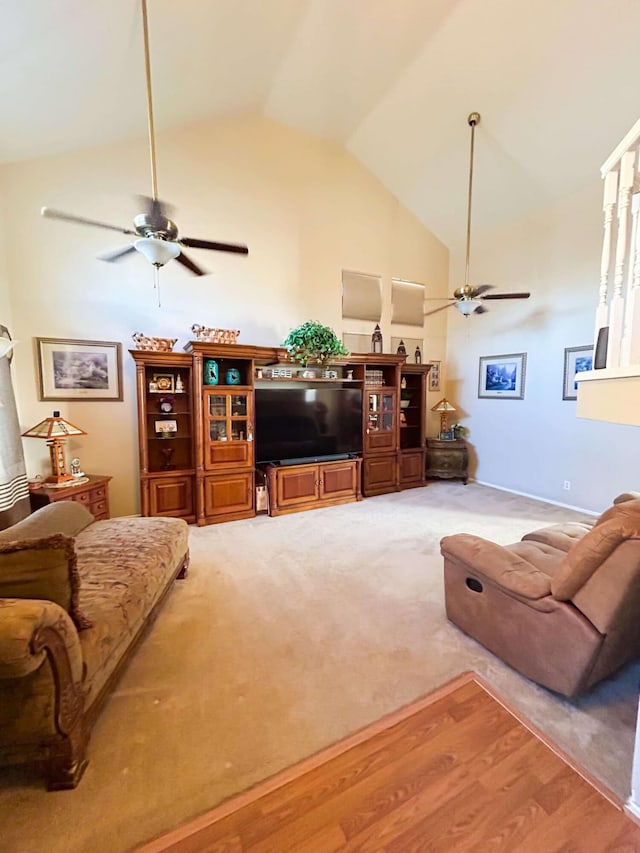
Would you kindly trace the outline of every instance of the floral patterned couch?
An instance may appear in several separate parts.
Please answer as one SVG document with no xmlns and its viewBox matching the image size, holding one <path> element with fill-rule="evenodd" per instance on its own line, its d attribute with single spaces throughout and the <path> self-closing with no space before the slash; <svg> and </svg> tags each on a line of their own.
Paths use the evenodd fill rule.
<svg viewBox="0 0 640 853">
<path fill-rule="evenodd" d="M 145 628 L 149 625 L 176 577 L 185 577 L 188 561 L 188 525 L 180 519 L 128 517 L 97 521 L 81 504 L 67 501 L 52 503 L 0 533 L 0 765 L 27 762 L 44 763 L 49 790 L 76 787 L 87 764 L 86 749 L 91 727 L 111 687 Z"/>
</svg>

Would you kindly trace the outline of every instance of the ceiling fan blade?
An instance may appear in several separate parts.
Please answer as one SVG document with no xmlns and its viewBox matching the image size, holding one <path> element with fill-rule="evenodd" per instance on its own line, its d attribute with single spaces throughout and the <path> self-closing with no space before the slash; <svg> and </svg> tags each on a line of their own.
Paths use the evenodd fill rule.
<svg viewBox="0 0 640 853">
<path fill-rule="evenodd" d="M 519 292 L 517 293 L 504 293 L 490 294 L 482 297 L 483 300 L 489 300 L 512 299 L 526 299 L 530 297 L 530 293 L 526 292 Z"/>
<path fill-rule="evenodd" d="M 451 300 L 448 305 L 444 305 L 431 311 L 425 312 L 424 316 L 429 316 L 451 307 L 458 300 Z"/>
<path fill-rule="evenodd" d="M 489 290 L 494 289 L 494 286 L 489 284 L 482 284 L 484 285 L 479 285 L 473 289 L 473 296 L 476 297 L 483 294 Z"/>
<path fill-rule="evenodd" d="M 216 242 L 183 237 L 179 239 L 179 243 L 187 247 L 213 250 L 229 252 L 247 255 L 249 251 L 245 245 Z"/>
<path fill-rule="evenodd" d="M 135 231 L 123 228 L 91 219 L 70 214 L 54 209 L 45 206 L 41 208 L 41 215 L 45 217 L 94 226 L 116 231 L 128 235 L 136 235 Z"/>
<path fill-rule="evenodd" d="M 136 251 L 135 246 L 131 245 L 124 248 L 119 249 L 99 256 L 99 259 L 109 262 L 119 261 L 126 256 Z"/>
<path fill-rule="evenodd" d="M 182 252 L 174 259 L 176 260 L 196 275 L 201 276 L 208 274 L 203 269 L 198 266 Z"/>
</svg>

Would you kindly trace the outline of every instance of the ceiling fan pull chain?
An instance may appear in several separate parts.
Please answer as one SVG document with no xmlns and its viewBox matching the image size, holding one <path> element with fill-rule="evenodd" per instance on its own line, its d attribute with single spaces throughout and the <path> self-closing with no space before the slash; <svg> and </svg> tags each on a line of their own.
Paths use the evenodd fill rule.
<svg viewBox="0 0 640 853">
<path fill-rule="evenodd" d="M 160 280 L 159 267 L 154 265 L 154 270 L 153 274 L 154 280 L 154 288 L 157 292 L 158 308 L 161 308 L 161 299 Z"/>
</svg>

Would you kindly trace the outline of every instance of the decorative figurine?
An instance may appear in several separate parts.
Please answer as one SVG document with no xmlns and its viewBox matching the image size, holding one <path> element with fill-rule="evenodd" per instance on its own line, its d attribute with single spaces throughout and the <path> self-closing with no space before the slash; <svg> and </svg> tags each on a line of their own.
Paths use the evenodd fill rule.
<svg viewBox="0 0 640 853">
<path fill-rule="evenodd" d="M 218 384 L 218 363 L 214 359 L 206 358 L 203 364 L 203 382 L 207 385 L 214 385 Z"/>
<path fill-rule="evenodd" d="M 372 337 L 371 341 L 372 353 L 383 353 L 383 337 L 380 329 L 379 324 L 376 324 Z"/>
<path fill-rule="evenodd" d="M 397 348 L 397 355 L 402 355 L 406 356 L 407 354 L 406 348 L 403 340 L 401 339 L 399 344 Z"/>
<path fill-rule="evenodd" d="M 415 356 L 414 354 L 416 364 L 420 364 L 422 361 L 421 351 L 419 346 L 417 346 L 415 352 Z"/>
<path fill-rule="evenodd" d="M 183 393 L 184 391 L 184 386 L 183 381 L 180 374 L 178 374 L 176 379 L 175 388 L 176 392 L 179 393 Z"/>
<path fill-rule="evenodd" d="M 81 464 L 79 458 L 76 457 L 72 459 L 70 464 L 71 468 L 71 474 L 75 477 L 81 478 L 85 476 L 81 469 Z"/>
</svg>

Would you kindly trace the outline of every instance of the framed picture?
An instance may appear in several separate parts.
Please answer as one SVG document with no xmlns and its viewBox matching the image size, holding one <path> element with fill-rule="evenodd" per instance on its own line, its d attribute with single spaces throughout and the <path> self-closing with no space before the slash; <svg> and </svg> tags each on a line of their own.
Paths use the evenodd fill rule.
<svg viewBox="0 0 640 853">
<path fill-rule="evenodd" d="M 155 385 L 158 392 L 175 392 L 175 382 L 173 374 L 158 373 L 153 375 L 153 379 L 152 380 Z"/>
<path fill-rule="evenodd" d="M 439 439 L 442 440 L 452 440 L 454 439 L 454 435 L 452 430 L 447 430 L 449 431 L 441 431 L 439 434 Z"/>
<path fill-rule="evenodd" d="M 440 370 L 441 362 L 430 360 L 431 367 L 429 373 L 429 391 L 440 391 Z"/>
<path fill-rule="evenodd" d="M 43 338 L 36 338 L 36 358 L 40 401 L 122 401 L 122 363 L 121 344 L 117 342 Z"/>
<path fill-rule="evenodd" d="M 479 366 L 479 379 L 478 398 L 495 398 L 524 399 L 526 363 L 527 353 L 519 353 L 493 356 L 480 357 Z"/>
<path fill-rule="evenodd" d="M 565 348 L 564 353 L 563 394 L 562 400 L 577 400 L 577 383 L 575 380 L 575 374 L 579 372 L 592 370 L 593 366 L 593 345 Z"/>
<path fill-rule="evenodd" d="M 155 422 L 155 429 L 156 433 L 177 433 L 177 421 L 173 420 L 162 420 Z"/>
</svg>

